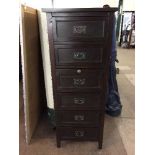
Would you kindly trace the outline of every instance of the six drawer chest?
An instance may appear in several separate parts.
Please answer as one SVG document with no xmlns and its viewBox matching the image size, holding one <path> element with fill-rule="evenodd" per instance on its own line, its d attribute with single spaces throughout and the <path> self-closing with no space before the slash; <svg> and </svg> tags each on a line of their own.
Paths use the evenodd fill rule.
<svg viewBox="0 0 155 155">
<path fill-rule="evenodd" d="M 56 117 L 56 129 L 57 147 L 61 147 L 61 140 L 92 141 L 97 141 L 100 149 L 102 148 L 104 120 L 104 112 L 106 100 L 108 83 L 109 68 L 112 39 L 112 32 L 114 24 L 114 14 L 117 8 L 73 8 L 75 9 L 67 8 L 60 9 L 44 8 L 42 12 L 46 12 L 47 18 L 48 33 L 51 65 L 54 100 L 54 105 Z"/>
</svg>

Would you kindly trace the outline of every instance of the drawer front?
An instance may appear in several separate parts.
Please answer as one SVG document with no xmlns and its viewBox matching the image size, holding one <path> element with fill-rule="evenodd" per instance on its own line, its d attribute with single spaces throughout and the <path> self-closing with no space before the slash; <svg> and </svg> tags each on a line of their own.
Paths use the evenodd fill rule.
<svg viewBox="0 0 155 155">
<path fill-rule="evenodd" d="M 56 121 L 57 125 L 75 125 L 79 124 L 90 125 L 97 125 L 99 124 L 100 116 L 100 112 L 98 111 L 75 111 L 71 110 L 73 111 L 56 111 Z"/>
<path fill-rule="evenodd" d="M 70 140 L 68 139 L 73 140 L 96 140 L 98 139 L 99 129 L 97 128 L 88 128 L 72 127 L 58 127 L 57 130 L 58 134 L 60 135 L 61 139 L 68 140 L 66 139 Z"/>
<path fill-rule="evenodd" d="M 90 40 L 88 41 L 92 40 L 96 41 L 96 39 L 99 40 L 104 40 L 105 36 L 106 28 L 106 21 L 107 23 L 106 17 L 66 17 L 62 18 L 60 17 L 56 17 L 58 18 L 53 18 L 54 32 L 54 41 L 66 41 L 79 40 L 83 41 Z"/>
<path fill-rule="evenodd" d="M 99 109 L 102 101 L 102 97 L 100 93 L 57 93 L 57 104 L 55 106 L 56 109 Z"/>
<path fill-rule="evenodd" d="M 96 46 L 92 46 L 88 45 L 89 46 L 83 45 L 77 45 L 79 46 L 73 45 L 56 45 L 55 48 L 56 61 L 56 65 L 79 65 L 81 66 L 86 65 L 90 65 L 91 63 L 92 67 L 94 65 L 99 65 L 103 67 L 104 66 L 103 63 L 106 57 L 106 53 L 103 48 L 103 45 L 101 48 L 101 45 Z"/>
<path fill-rule="evenodd" d="M 80 90 L 84 90 L 88 91 L 95 90 L 101 90 L 103 86 L 103 68 L 102 70 L 100 69 L 58 69 L 56 70 L 57 82 L 57 90 L 62 90 L 66 91 L 73 90 L 77 91 Z"/>
</svg>

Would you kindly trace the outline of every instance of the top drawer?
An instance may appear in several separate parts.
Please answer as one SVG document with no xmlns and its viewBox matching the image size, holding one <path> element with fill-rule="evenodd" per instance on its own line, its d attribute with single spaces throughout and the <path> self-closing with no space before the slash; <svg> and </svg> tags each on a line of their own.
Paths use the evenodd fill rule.
<svg viewBox="0 0 155 155">
<path fill-rule="evenodd" d="M 104 40 L 106 36 L 105 35 L 107 24 L 107 18 L 105 17 L 62 17 L 54 17 L 53 20 L 53 25 L 54 41 L 102 41 Z"/>
</svg>

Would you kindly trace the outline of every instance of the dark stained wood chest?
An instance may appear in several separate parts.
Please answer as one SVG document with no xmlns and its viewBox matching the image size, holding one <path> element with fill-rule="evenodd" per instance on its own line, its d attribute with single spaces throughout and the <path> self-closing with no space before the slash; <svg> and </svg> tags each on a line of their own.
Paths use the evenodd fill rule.
<svg viewBox="0 0 155 155">
<path fill-rule="evenodd" d="M 108 80 L 110 58 L 112 39 L 112 33 L 114 14 L 117 8 L 79 8 L 75 9 L 43 9 L 47 16 L 48 33 L 51 61 L 52 79 L 53 83 L 54 105 L 56 113 L 56 127 L 57 147 L 60 147 L 61 140 L 89 140 L 98 141 L 99 148 L 102 148 L 104 120 L 104 111 L 106 99 Z"/>
</svg>

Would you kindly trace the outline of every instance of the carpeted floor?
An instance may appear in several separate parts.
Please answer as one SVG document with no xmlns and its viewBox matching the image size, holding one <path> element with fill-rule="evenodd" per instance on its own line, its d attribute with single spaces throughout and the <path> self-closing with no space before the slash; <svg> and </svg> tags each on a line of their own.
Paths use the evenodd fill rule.
<svg viewBox="0 0 155 155">
<path fill-rule="evenodd" d="M 56 146 L 55 134 L 55 130 L 52 129 L 47 119 L 46 115 L 42 116 L 37 129 L 33 137 L 32 136 L 31 144 L 27 145 L 25 142 L 24 116 L 22 103 L 20 105 L 19 136 L 20 134 L 19 153 L 21 155 L 134 155 L 134 150 L 135 142 L 134 138 L 135 132 L 135 75 L 135 53 L 134 49 L 126 49 L 118 48 L 118 54 L 117 52 L 119 62 L 117 66 L 120 70 L 117 76 L 118 85 L 122 104 L 123 105 L 123 109 L 122 113 L 119 117 L 115 118 L 106 115 L 105 119 L 105 123 L 103 145 L 103 150 L 98 150 L 97 146 L 98 146 L 97 142 L 82 142 L 62 141 L 62 147 L 58 149 Z M 20 97 L 22 94 L 21 88 L 20 90 Z M 21 97 L 19 102 L 23 102 Z M 22 87 L 20 83 L 20 87 Z"/>
</svg>

